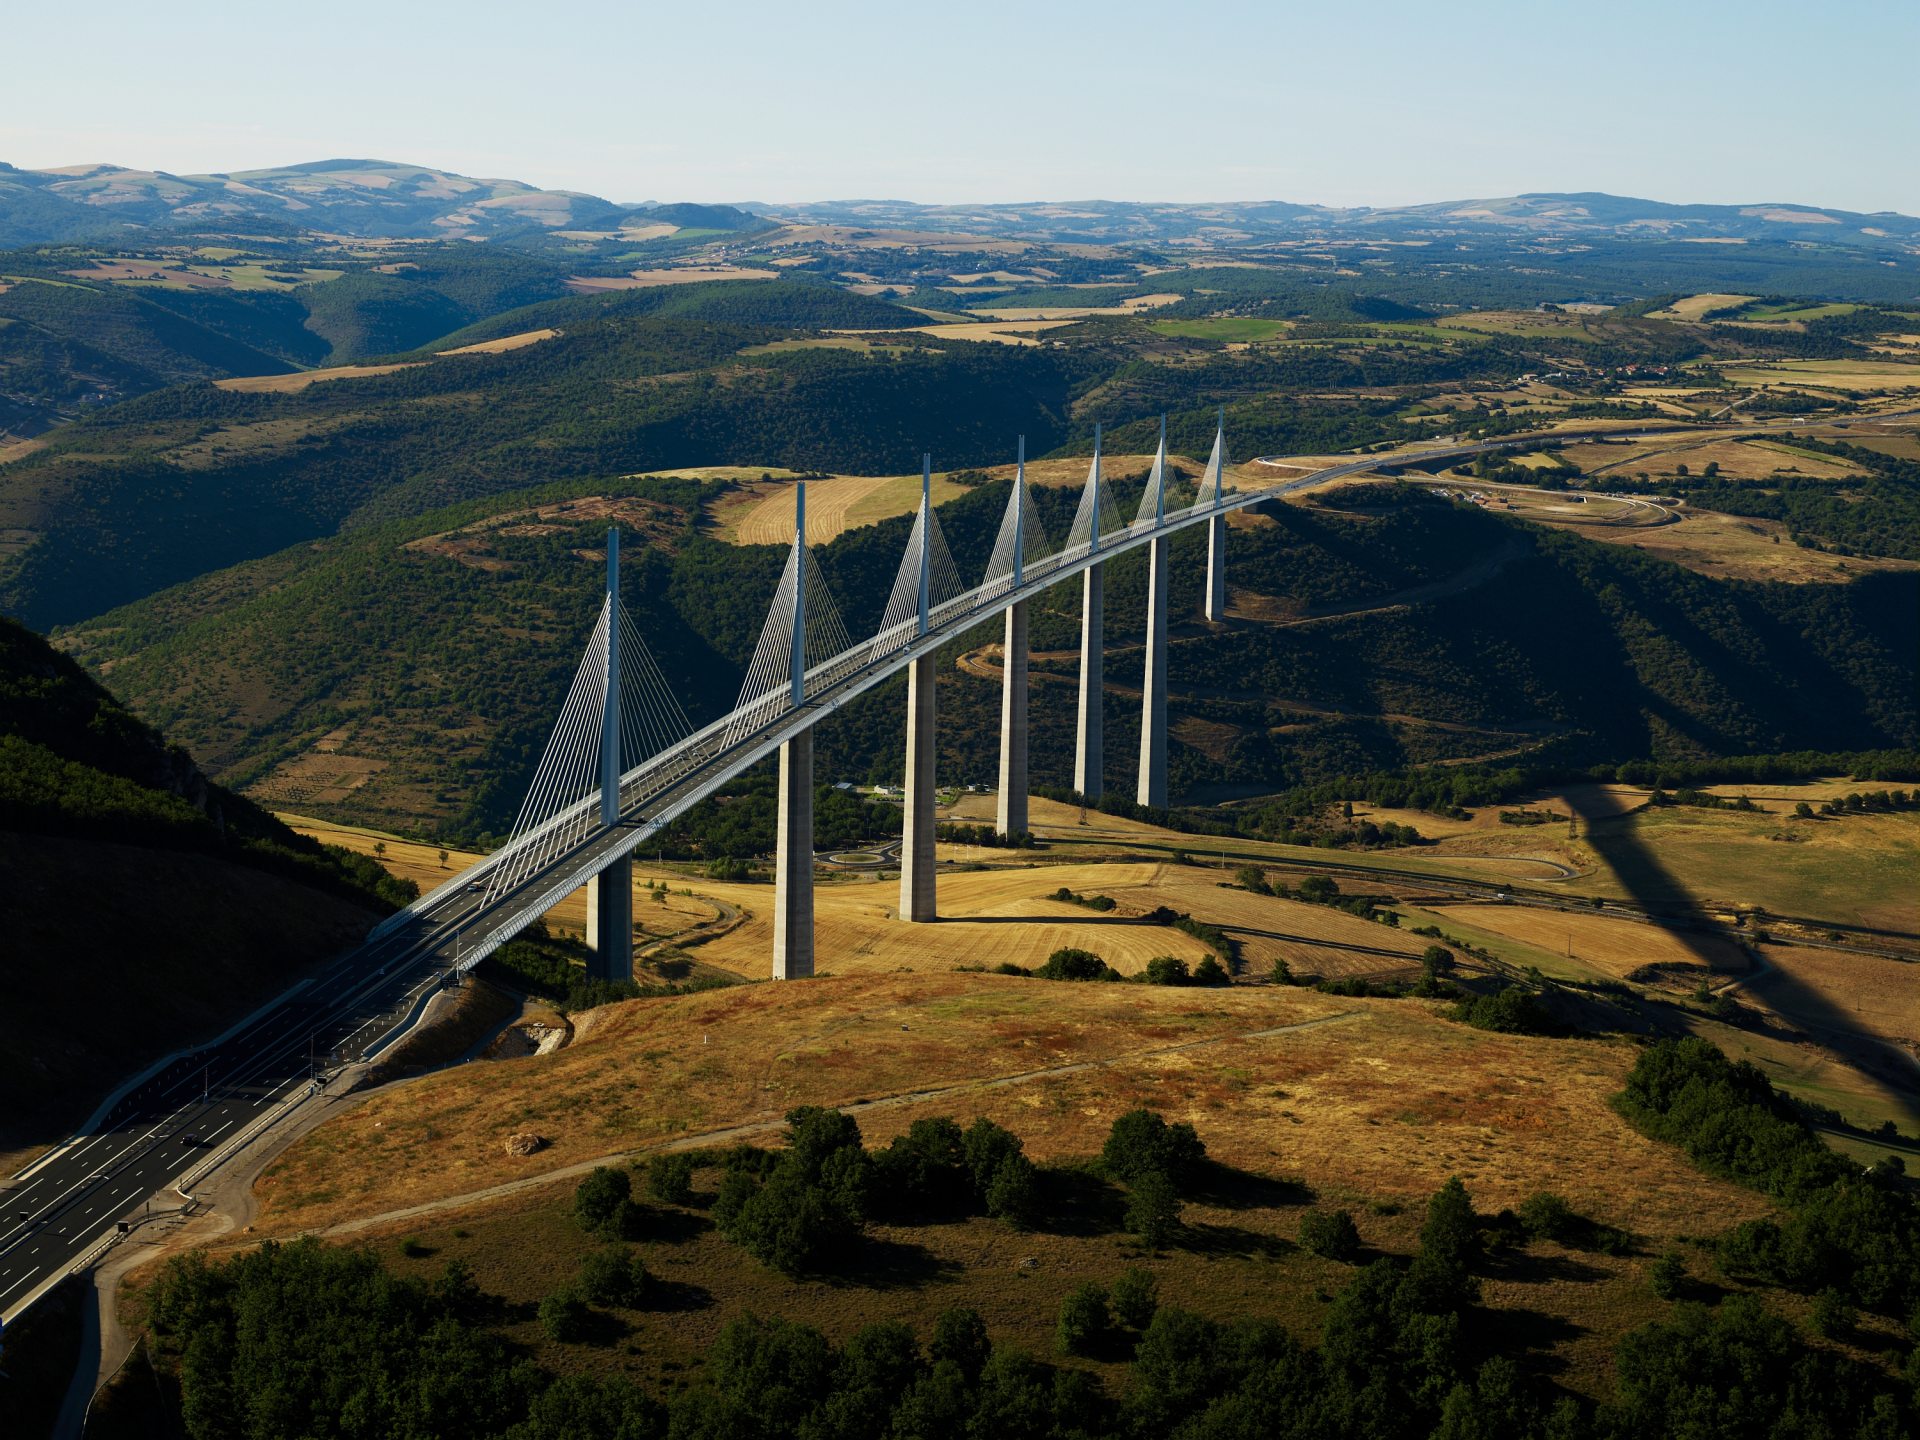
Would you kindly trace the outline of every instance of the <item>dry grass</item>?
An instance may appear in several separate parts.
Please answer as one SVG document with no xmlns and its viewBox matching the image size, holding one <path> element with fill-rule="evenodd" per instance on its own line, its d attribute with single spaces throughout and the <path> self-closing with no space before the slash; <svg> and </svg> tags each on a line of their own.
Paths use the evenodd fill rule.
<svg viewBox="0 0 1920 1440">
<path fill-rule="evenodd" d="M 1603 974 L 1623 979 L 1649 965 L 1728 974 L 1746 973 L 1751 967 L 1743 951 L 1733 942 L 1705 933 L 1685 933 L 1625 919 L 1496 904 L 1447 905 L 1441 913 L 1461 919 L 1484 930 L 1565 955 Z"/>
<path fill-rule="evenodd" d="M 916 332 L 939 336 L 944 338 L 998 343 L 1019 346 L 1032 346 L 1040 343 L 1035 337 L 1046 330 L 1073 323 L 1072 318 L 1062 318 L 1062 312 L 1053 312 L 1055 318 L 1010 318 L 996 321 L 943 323 L 913 328 Z"/>
<path fill-rule="evenodd" d="M 1675 1152 L 1638 1137 L 1605 1106 L 1633 1059 L 1628 1045 L 1493 1035 L 1443 1020 L 1424 1002 L 1350 1000 L 1267 986 L 1207 992 L 949 974 L 861 977 L 761 985 L 605 1008 L 572 1047 L 506 1071 L 467 1065 L 379 1093 L 295 1144 L 261 1179 L 261 1230 L 279 1233 L 373 1215 L 731 1126 L 774 1123 L 791 1105 L 911 1096 L 860 1114 L 869 1139 L 883 1140 L 923 1114 L 990 1115 L 1018 1131 L 1039 1160 L 1091 1153 L 1114 1116 L 1143 1102 L 1196 1124 L 1217 1158 L 1245 1169 L 1298 1175 L 1317 1190 L 1415 1200 L 1457 1172 L 1487 1207 L 1510 1205 L 1549 1185 L 1588 1214 L 1665 1235 L 1699 1225 L 1703 1203 L 1739 1217 L 1765 1208 L 1757 1198 L 1702 1178 Z M 543 1134 L 551 1144 L 529 1159 L 507 1157 L 500 1142 L 524 1129 Z M 1259 1037 L 1259 1032 L 1350 1013 L 1353 1019 Z M 1013 1084 L 993 1080 L 1048 1071 Z"/>
<path fill-rule="evenodd" d="M 1806 360 L 1802 361 L 1756 362 L 1727 367 L 1723 373 L 1733 384 L 1767 386 L 1804 386 L 1817 388 L 1868 391 L 1901 391 L 1920 388 L 1920 366 L 1893 361 L 1839 360 Z"/>
<path fill-rule="evenodd" d="M 1134 315 L 1177 302 L 1184 297 L 1174 292 L 1132 297 L 1114 306 L 1064 306 L 988 308 L 982 306 L 973 312 L 1000 321 L 1018 322 L 1075 319 L 1093 317 Z"/>
<path fill-rule="evenodd" d="M 212 382 L 219 388 L 242 393 L 295 393 L 312 384 L 338 379 L 361 378 L 386 374 L 426 362 L 406 362 L 384 365 L 350 365 L 295 372 L 289 374 L 227 378 Z"/>
<path fill-rule="evenodd" d="M 939 881 L 940 922 L 915 926 L 897 920 L 898 882 L 890 876 L 876 880 L 861 875 L 815 888 L 816 963 L 820 971 L 837 975 L 949 970 L 957 966 L 1040 965 L 1057 948 L 1074 947 L 1092 950 L 1125 975 L 1138 972 L 1155 955 L 1171 954 L 1196 963 L 1208 948 L 1188 934 L 1139 920 L 1158 900 L 1104 915 L 1047 897 L 1058 887 L 1117 894 L 1118 889 L 1152 886 L 1167 866 L 1123 864 L 996 868 L 942 874 Z M 699 947 L 700 960 L 754 978 L 766 976 L 772 950 L 772 887 L 695 882 L 694 891 L 740 908 L 747 918 L 729 934 Z M 941 846 L 942 858 L 969 860 L 981 855 L 971 847 Z"/>
<path fill-rule="evenodd" d="M 1920 969 L 1909 963 L 1804 946 L 1768 945 L 1763 953 L 1772 970 L 1741 989 L 1743 993 L 1803 1025 L 1828 1027 L 1843 1019 L 1845 1026 L 1888 1041 L 1920 1059 Z"/>
<path fill-rule="evenodd" d="M 476 354 L 496 354 L 519 349 L 557 336 L 562 332 L 553 328 L 541 328 L 450 349 L 440 353 L 447 355 Z"/>
<path fill-rule="evenodd" d="M 1651 312 L 1651 318 L 1688 321 L 1699 321 L 1707 311 L 1735 306 L 1759 297 L 1749 295 L 1725 293 L 1704 293 L 1684 298 L 1663 309 Z"/>
<path fill-rule="evenodd" d="M 581 293 L 634 289 L 722 280 L 763 280 L 779 278 L 779 271 L 722 265 L 718 266 L 692 266 L 656 269 L 637 269 L 622 277 L 598 277 L 572 276 L 566 282 L 569 289 Z"/>
</svg>

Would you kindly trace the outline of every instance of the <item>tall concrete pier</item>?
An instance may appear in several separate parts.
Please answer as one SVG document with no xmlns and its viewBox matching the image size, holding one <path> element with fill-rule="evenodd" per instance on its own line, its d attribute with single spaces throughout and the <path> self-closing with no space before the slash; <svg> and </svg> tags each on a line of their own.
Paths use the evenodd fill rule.
<svg viewBox="0 0 1920 1440">
<path fill-rule="evenodd" d="M 775 979 L 804 978 L 814 974 L 813 815 L 814 794 L 812 734 L 809 728 L 780 746 L 772 974 Z"/>
<path fill-rule="evenodd" d="M 997 798 L 997 831 L 1005 837 L 1028 831 L 1028 665 L 1029 655 L 1027 602 L 1023 600 L 1011 604 L 1005 614 L 999 779 Z M 1024 476 L 1024 436 L 1019 437 L 1018 464 L 1010 502 L 1013 525 L 1010 588 L 1017 591 L 1024 581 L 1026 484 Z"/>
<path fill-rule="evenodd" d="M 599 810 L 602 825 L 611 827 L 619 821 L 619 783 L 622 770 L 620 727 L 622 682 L 620 649 L 619 534 L 616 526 L 607 532 L 605 595 L 606 632 L 599 762 L 600 778 Z M 632 906 L 632 861 L 626 853 L 588 880 L 586 940 L 594 955 L 591 967 L 593 978 L 631 980 L 633 963 Z"/>
<path fill-rule="evenodd" d="M 1227 600 L 1226 575 L 1226 518 L 1224 514 L 1215 514 L 1208 523 L 1207 573 L 1203 607 L 1205 619 L 1212 623 L 1224 623 Z M 1224 468 L 1226 461 L 1224 429 L 1224 408 L 1222 408 L 1207 474 L 1202 478 L 1199 499 L 1218 506 L 1224 498 Z"/>
<path fill-rule="evenodd" d="M 906 753 L 899 914 L 903 920 L 923 922 L 937 918 L 936 890 L 934 748 L 936 715 L 934 654 L 925 654 L 909 662 L 906 723 Z"/>
<path fill-rule="evenodd" d="M 1083 592 L 1076 751 L 1074 788 L 1088 801 L 1098 800 L 1103 793 L 1104 701 L 1103 634 L 1104 586 L 1103 563 L 1095 563 L 1083 572 Z"/>
<path fill-rule="evenodd" d="M 997 830 L 1005 837 L 1029 830 L 1028 799 L 1028 669 L 1029 651 L 1027 602 L 1022 600 L 1009 607 L 1005 615 Z"/>
<path fill-rule="evenodd" d="M 772 974 L 774 979 L 801 978 L 813 975 L 813 859 L 813 747 L 810 727 L 793 736 L 780 746 Z M 805 482 L 796 485 L 796 518 L 789 662 L 790 701 L 796 713 L 805 705 L 806 621 Z"/>
<path fill-rule="evenodd" d="M 1136 800 L 1140 805 L 1161 807 L 1167 804 L 1167 717 L 1168 649 L 1167 620 L 1168 601 L 1169 539 L 1163 535 L 1150 541 L 1148 599 L 1143 682 L 1143 702 Z"/>
</svg>

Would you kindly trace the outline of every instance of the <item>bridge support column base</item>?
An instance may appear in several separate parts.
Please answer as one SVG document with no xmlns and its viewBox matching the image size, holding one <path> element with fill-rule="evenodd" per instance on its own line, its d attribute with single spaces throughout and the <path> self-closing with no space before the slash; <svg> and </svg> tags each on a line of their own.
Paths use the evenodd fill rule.
<svg viewBox="0 0 1920 1440">
<path fill-rule="evenodd" d="M 812 738 L 810 728 L 787 741 L 780 747 L 778 816 L 772 968 L 773 979 L 804 978 L 814 974 L 814 838 L 813 809 L 814 799 Z"/>
<path fill-rule="evenodd" d="M 633 950 L 632 857 L 628 854 L 610 863 L 587 882 L 587 916 L 586 941 L 592 953 L 588 968 L 591 978 L 623 981 L 632 979 Z"/>
<path fill-rule="evenodd" d="M 906 722 L 906 752 L 899 912 L 901 919 L 918 923 L 935 920 L 937 912 L 936 887 L 934 749 L 936 715 L 934 655 L 928 654 L 909 662 Z"/>
</svg>

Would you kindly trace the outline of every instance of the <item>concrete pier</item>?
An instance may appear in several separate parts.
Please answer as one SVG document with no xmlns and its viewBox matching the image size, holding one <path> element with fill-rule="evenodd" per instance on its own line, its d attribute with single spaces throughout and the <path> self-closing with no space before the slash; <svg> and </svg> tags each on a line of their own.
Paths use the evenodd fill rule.
<svg viewBox="0 0 1920 1440">
<path fill-rule="evenodd" d="M 1164 807 L 1167 803 L 1167 726 L 1169 537 L 1163 535 L 1150 542 L 1148 601 L 1143 681 L 1143 703 L 1136 801 L 1143 806 Z"/>
<path fill-rule="evenodd" d="M 1091 565 L 1083 573 L 1083 595 L 1074 788 L 1088 801 L 1098 800 L 1103 793 L 1104 737 L 1103 693 L 1104 677 L 1104 562 Z"/>
<path fill-rule="evenodd" d="M 936 919 L 934 742 L 936 718 L 934 654 L 927 654 L 909 662 L 906 722 L 906 756 L 899 915 L 902 920 L 921 922 Z"/>
<path fill-rule="evenodd" d="M 1029 726 L 1028 721 L 1028 603 L 1020 600 L 1006 609 L 1005 619 L 997 828 L 1003 837 L 1029 830 L 1028 781 Z"/>
<path fill-rule="evenodd" d="M 1224 623 L 1227 598 L 1226 575 L 1226 551 L 1227 529 L 1225 515 L 1216 515 L 1208 523 L 1207 573 L 1204 606 L 1205 620 L 1214 623 Z"/>
<path fill-rule="evenodd" d="M 810 728 L 787 741 L 780 747 L 778 816 L 773 935 L 772 977 L 776 979 L 805 978 L 814 974 L 814 904 L 813 748 Z"/>
<path fill-rule="evenodd" d="M 612 862 L 588 881 L 586 888 L 587 919 L 586 942 L 593 954 L 589 969 L 591 978 L 625 981 L 633 977 L 633 936 L 632 859 L 629 853 Z"/>
</svg>

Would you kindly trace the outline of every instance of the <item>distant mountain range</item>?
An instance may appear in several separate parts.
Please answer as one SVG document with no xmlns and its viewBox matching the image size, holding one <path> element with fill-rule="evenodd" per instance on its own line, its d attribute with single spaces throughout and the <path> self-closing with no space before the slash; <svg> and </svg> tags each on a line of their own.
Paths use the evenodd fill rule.
<svg viewBox="0 0 1920 1440">
<path fill-rule="evenodd" d="M 527 231 L 616 231 L 625 226 L 671 223 L 723 230 L 754 224 L 754 217 L 728 207 L 619 204 L 589 194 L 544 190 L 512 180 L 478 179 L 416 165 L 343 158 L 232 174 L 179 175 L 100 164 L 44 170 L 19 169 L 0 161 L 0 246 L 107 238 L 127 229 L 223 230 L 241 226 L 272 231 L 328 232 L 364 238 L 452 238 L 489 237 Z"/>
<path fill-rule="evenodd" d="M 663 223 L 721 232 L 755 227 L 759 217 L 806 223 L 985 234 L 1031 240 L 1094 243 L 1249 243 L 1339 237 L 1415 240 L 1474 233 L 1508 237 L 1649 239 L 1706 243 L 1794 241 L 1920 254 L 1920 220 L 1890 212 L 1866 214 L 1784 202 L 1743 205 L 1676 205 L 1599 193 L 1538 193 L 1402 207 L 1340 209 L 1275 201 L 1180 205 L 1100 201 L 936 207 L 886 199 L 728 206 L 621 203 L 578 192 L 547 190 L 512 180 L 473 178 L 429 167 L 372 160 L 335 159 L 232 174 L 178 175 L 97 164 L 31 171 L 0 163 L 0 247 L 107 237 L 134 229 L 324 231 L 364 238 L 493 237 L 577 230 L 611 232 Z"/>
</svg>

